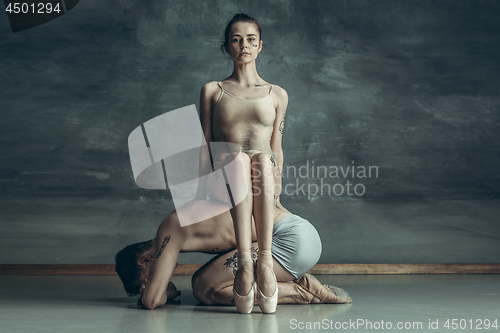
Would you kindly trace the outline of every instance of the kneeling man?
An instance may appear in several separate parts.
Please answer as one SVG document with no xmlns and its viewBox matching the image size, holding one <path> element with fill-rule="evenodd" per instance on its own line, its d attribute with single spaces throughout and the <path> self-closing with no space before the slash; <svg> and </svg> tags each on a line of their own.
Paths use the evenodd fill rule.
<svg viewBox="0 0 500 333">
<path fill-rule="evenodd" d="M 118 252 L 115 258 L 117 272 L 127 293 L 131 296 L 142 294 L 141 301 L 147 309 L 153 309 L 164 305 L 169 300 L 181 295 L 170 281 L 180 252 L 220 253 L 197 271 L 192 278 L 193 295 L 201 302 L 208 305 L 229 305 L 234 304 L 232 288 L 237 268 L 238 260 L 233 222 L 229 211 L 201 222 L 181 227 L 175 211 L 164 219 L 157 231 L 156 237 L 151 240 L 130 245 Z M 339 303 L 351 303 L 351 298 L 343 289 L 323 284 L 306 272 L 316 264 L 321 254 L 321 241 L 315 228 L 306 220 L 291 213 L 282 206 L 275 209 L 272 246 L 273 266 L 278 282 L 278 304 Z M 194 201 L 190 208 L 198 210 L 209 209 L 208 205 L 213 205 L 212 201 Z M 252 219 L 252 247 L 255 262 L 258 248 L 254 221 Z"/>
</svg>

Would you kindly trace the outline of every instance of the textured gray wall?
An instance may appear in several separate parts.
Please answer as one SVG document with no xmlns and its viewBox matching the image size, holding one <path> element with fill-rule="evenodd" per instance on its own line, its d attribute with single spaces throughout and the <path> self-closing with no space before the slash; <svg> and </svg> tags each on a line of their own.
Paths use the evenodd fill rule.
<svg viewBox="0 0 500 333">
<path fill-rule="evenodd" d="M 343 177 L 322 179 L 325 184 L 364 184 L 365 195 L 314 195 L 295 191 L 297 183 L 314 191 L 321 178 L 295 178 L 288 174 L 289 194 L 281 200 L 292 211 L 309 219 L 321 233 L 324 249 L 321 263 L 444 262 L 500 262 L 499 182 L 500 150 L 500 102 L 499 97 L 500 3 L 496 1 L 238 1 L 174 1 L 82 0 L 70 13 L 43 25 L 13 35 L 6 16 L 0 14 L 0 106 L 2 129 L 0 133 L 0 263 L 112 263 L 114 253 L 124 245 L 152 237 L 160 221 L 174 208 L 168 191 L 141 190 L 134 183 L 128 155 L 127 137 L 135 127 L 159 114 L 197 102 L 202 84 L 227 77 L 232 71 L 231 63 L 218 49 L 225 23 L 240 10 L 258 18 L 263 26 L 264 49 L 257 62 L 261 77 L 286 89 L 290 97 L 284 140 L 285 166 L 319 165 L 329 167 L 378 166 L 378 178 Z M 201 262 L 209 256 L 183 255 L 180 263 Z"/>
</svg>

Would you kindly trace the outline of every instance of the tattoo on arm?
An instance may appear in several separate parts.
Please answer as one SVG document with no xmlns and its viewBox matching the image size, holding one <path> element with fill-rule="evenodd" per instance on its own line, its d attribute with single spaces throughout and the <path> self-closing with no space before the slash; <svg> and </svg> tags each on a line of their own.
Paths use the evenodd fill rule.
<svg viewBox="0 0 500 333">
<path fill-rule="evenodd" d="M 170 240 L 170 235 L 166 236 L 157 255 L 156 255 L 155 259 L 159 258 L 163 252 L 166 246 Z"/>
<path fill-rule="evenodd" d="M 281 133 L 282 135 L 284 131 L 284 119 L 280 122 L 279 126 L 279 130 Z"/>
</svg>

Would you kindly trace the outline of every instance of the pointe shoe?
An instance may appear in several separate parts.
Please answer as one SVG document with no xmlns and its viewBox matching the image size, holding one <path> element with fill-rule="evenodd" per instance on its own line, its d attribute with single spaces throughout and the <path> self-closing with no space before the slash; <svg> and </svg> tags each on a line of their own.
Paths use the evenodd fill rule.
<svg viewBox="0 0 500 333">
<path fill-rule="evenodd" d="M 238 312 L 243 314 L 247 314 L 251 313 L 254 305 L 254 294 L 255 296 L 254 287 L 254 282 L 252 282 L 252 285 L 250 291 L 246 294 L 248 295 L 240 296 L 233 287 L 234 302 L 235 304 Z"/>
<path fill-rule="evenodd" d="M 275 291 L 273 295 L 268 297 L 264 295 L 263 294 L 259 286 L 257 285 L 258 292 L 257 295 L 257 302 L 262 312 L 265 313 L 270 314 L 275 312 L 277 307 L 278 297 L 278 289 L 277 280 L 275 275 L 273 271 L 273 274 L 275 282 Z"/>
</svg>

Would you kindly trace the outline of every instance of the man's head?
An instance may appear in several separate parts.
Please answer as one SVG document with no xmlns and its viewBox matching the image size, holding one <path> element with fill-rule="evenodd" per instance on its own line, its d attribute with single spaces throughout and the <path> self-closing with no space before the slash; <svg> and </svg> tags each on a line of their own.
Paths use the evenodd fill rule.
<svg viewBox="0 0 500 333">
<path fill-rule="evenodd" d="M 125 290 L 129 296 L 134 296 L 138 294 L 141 284 L 147 275 L 149 266 L 146 264 L 152 261 L 151 255 L 147 254 L 149 250 L 151 250 L 153 244 L 151 240 L 133 244 L 127 246 L 117 253 L 115 257 L 115 270 L 122 282 Z"/>
</svg>

